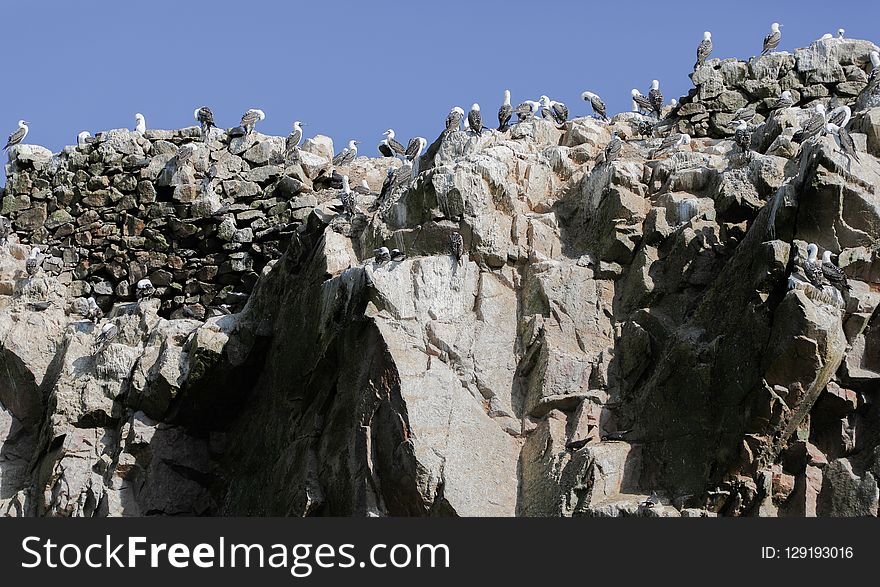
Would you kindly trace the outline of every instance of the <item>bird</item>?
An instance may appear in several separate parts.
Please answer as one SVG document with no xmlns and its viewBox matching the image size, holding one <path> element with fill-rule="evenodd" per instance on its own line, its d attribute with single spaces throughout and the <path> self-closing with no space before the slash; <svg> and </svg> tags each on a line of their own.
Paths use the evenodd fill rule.
<svg viewBox="0 0 880 587">
<path fill-rule="evenodd" d="M 394 187 L 395 167 L 388 167 L 386 177 L 383 182 L 379 197 L 379 201 L 385 201 L 388 196 L 393 192 Z"/>
<path fill-rule="evenodd" d="M 651 494 L 647 499 L 640 503 L 640 507 L 652 508 L 660 504 L 660 500 L 658 494 L 653 490 Z"/>
<path fill-rule="evenodd" d="M 791 92 L 788 90 L 784 90 L 777 100 L 771 107 L 771 110 L 775 110 L 788 108 L 794 105 L 794 101 Z"/>
<path fill-rule="evenodd" d="M 546 118 L 548 114 L 559 125 L 563 124 L 567 121 L 569 112 L 568 109 L 564 103 L 552 100 L 546 95 L 541 95 L 542 111 L 542 115 Z"/>
<path fill-rule="evenodd" d="M 473 103 L 467 118 L 470 127 L 476 134 L 480 135 L 482 134 L 483 126 L 479 103 Z"/>
<path fill-rule="evenodd" d="M 623 142 L 620 138 L 617 132 L 613 132 L 611 138 L 604 151 L 604 159 L 605 163 L 609 164 L 616 160 L 623 146 Z"/>
<path fill-rule="evenodd" d="M 880 52 L 876 51 L 871 51 L 869 54 L 870 64 L 871 62 L 872 67 L 871 71 L 869 75 L 869 82 L 873 81 L 874 79 L 878 77 L 878 72 L 880 72 Z"/>
<path fill-rule="evenodd" d="M 713 45 L 711 37 L 711 32 L 705 31 L 703 35 L 703 39 L 699 44 L 697 50 L 697 60 L 694 67 L 695 70 L 702 65 L 711 53 L 713 48 Z"/>
<path fill-rule="evenodd" d="M 659 155 L 665 154 L 681 146 L 690 145 L 692 138 L 686 133 L 678 135 L 671 135 L 663 139 L 658 147 L 654 151 L 651 158 L 655 158 Z"/>
<path fill-rule="evenodd" d="M 455 106 L 447 116 L 444 134 L 450 132 L 459 130 L 462 119 L 464 116 L 464 111 L 460 106 Z"/>
<path fill-rule="evenodd" d="M 9 135 L 7 142 L 4 148 L 4 152 L 11 147 L 20 144 L 28 134 L 29 130 L 28 122 L 24 120 L 19 120 L 17 124 L 18 128 Z"/>
<path fill-rule="evenodd" d="M 837 36 L 838 39 L 844 39 L 845 31 L 845 29 L 843 28 L 839 28 L 837 32 L 838 35 Z"/>
<path fill-rule="evenodd" d="M 31 249 L 29 256 L 26 258 L 26 271 L 27 275 L 33 277 L 37 272 L 42 259 L 40 248 L 36 246 Z"/>
<path fill-rule="evenodd" d="M 652 137 L 654 130 L 654 123 L 652 123 L 650 119 L 644 118 L 634 119 L 631 122 L 637 135 L 648 137 Z"/>
<path fill-rule="evenodd" d="M 285 159 L 290 160 L 297 151 L 299 147 L 299 144 L 303 136 L 303 132 L 302 128 L 303 124 L 300 120 L 293 123 L 293 129 L 286 139 L 285 146 Z"/>
<path fill-rule="evenodd" d="M 818 259 L 818 246 L 814 243 L 809 243 L 807 247 L 807 259 L 801 264 L 804 274 L 812 285 L 821 289 L 826 282 L 822 266 Z"/>
<path fill-rule="evenodd" d="M 406 254 L 396 248 L 395 248 L 390 251 L 390 260 L 394 262 L 400 262 L 406 259 Z"/>
<path fill-rule="evenodd" d="M 821 41 L 825 41 L 833 39 L 833 35 L 830 33 L 825 33 L 819 40 Z"/>
<path fill-rule="evenodd" d="M 820 103 L 814 107 L 814 113 L 798 131 L 791 137 L 797 142 L 802 143 L 807 140 L 822 133 L 825 129 L 827 123 L 824 106 Z"/>
<path fill-rule="evenodd" d="M 0 215 L 0 246 L 3 246 L 7 244 L 9 236 L 11 235 L 12 229 L 12 225 L 10 221 L 4 216 Z"/>
<path fill-rule="evenodd" d="M 144 133 L 146 129 L 146 124 L 144 115 L 139 112 L 135 114 L 136 125 L 134 131 L 140 133 Z"/>
<path fill-rule="evenodd" d="M 87 131 L 81 131 L 77 136 L 77 146 L 80 148 L 84 148 L 87 144 L 92 135 Z"/>
<path fill-rule="evenodd" d="M 734 114 L 732 121 L 736 123 L 742 121 L 748 123 L 752 121 L 755 117 L 757 115 L 754 104 L 751 104 L 738 109 Z"/>
<path fill-rule="evenodd" d="M 359 194 L 369 196 L 374 195 L 373 191 L 372 191 L 367 182 L 366 179 L 363 179 L 360 185 L 353 187 L 353 191 Z"/>
<path fill-rule="evenodd" d="M 87 300 L 87 309 L 84 317 L 96 324 L 103 318 L 104 314 L 102 309 L 98 306 L 94 297 L 89 297 Z"/>
<path fill-rule="evenodd" d="M 648 99 L 657 118 L 660 118 L 664 101 L 662 92 L 659 89 L 659 81 L 655 79 L 656 80 L 652 80 L 651 88 L 648 94 Z"/>
<path fill-rule="evenodd" d="M 771 24 L 771 31 L 764 37 L 763 44 L 762 56 L 777 48 L 781 39 L 780 27 L 783 26 L 775 22 Z"/>
<path fill-rule="evenodd" d="M 498 130 L 503 132 L 508 128 L 510 119 L 512 118 L 513 110 L 510 100 L 510 90 L 506 89 L 504 92 L 504 101 L 499 109 L 498 116 L 499 123 Z"/>
<path fill-rule="evenodd" d="M 155 294 L 155 288 L 153 284 L 150 279 L 146 278 L 139 280 L 136 284 L 136 298 L 139 300 L 149 299 L 151 297 Z"/>
<path fill-rule="evenodd" d="M 101 353 L 114 341 L 118 334 L 118 327 L 113 322 L 109 322 L 104 325 L 96 338 L 93 348 L 93 355 L 97 355 Z"/>
<path fill-rule="evenodd" d="M 749 128 L 748 123 L 744 121 L 740 121 L 735 130 L 734 139 L 735 144 L 739 146 L 742 152 L 745 157 L 750 157 L 750 146 L 752 137 L 752 133 Z"/>
<path fill-rule="evenodd" d="M 533 118 L 540 108 L 540 103 L 532 100 L 526 100 L 515 108 L 514 112 L 517 116 L 518 122 L 522 122 Z"/>
<path fill-rule="evenodd" d="M 830 110 L 830 111 L 827 115 L 827 122 L 842 128 L 846 127 L 851 118 L 852 114 L 851 107 L 844 105 L 839 105 Z"/>
<path fill-rule="evenodd" d="M 567 451 L 573 452 L 579 450 L 587 445 L 592 439 L 591 436 L 583 439 L 571 441 L 567 443 L 565 447 Z"/>
<path fill-rule="evenodd" d="M 343 208 L 343 213 L 351 217 L 356 216 L 358 209 L 355 198 L 350 187 L 348 175 L 343 175 L 342 178 L 343 185 L 342 186 L 342 193 L 340 194 L 340 198 Z"/>
<path fill-rule="evenodd" d="M 381 154 L 386 157 L 394 157 L 398 155 L 403 155 L 405 152 L 403 145 L 395 139 L 395 133 L 393 129 L 388 129 L 382 134 L 386 137 L 378 144 L 378 149 Z"/>
<path fill-rule="evenodd" d="M 618 431 L 612 432 L 607 433 L 601 437 L 601 441 L 621 441 L 633 430 L 629 429 L 629 430 Z"/>
<path fill-rule="evenodd" d="M 836 265 L 831 260 L 831 251 L 827 250 L 823 252 L 820 268 L 824 277 L 828 282 L 842 293 L 848 292 L 852 289 L 848 284 L 846 274 Z"/>
<path fill-rule="evenodd" d="M 422 137 L 415 137 L 410 140 L 405 152 L 405 158 L 412 163 L 412 169 L 411 171 L 412 177 L 416 177 L 418 174 L 420 159 L 422 153 L 427 145 L 427 140 Z"/>
<path fill-rule="evenodd" d="M 333 158 L 332 163 L 335 166 L 341 166 L 350 164 L 354 160 L 357 155 L 357 146 L 361 141 L 350 140 L 347 147 L 345 148 Z"/>
<path fill-rule="evenodd" d="M 254 131 L 256 123 L 265 119 L 265 113 L 259 109 L 250 109 L 241 117 L 240 124 L 246 135 Z"/>
<path fill-rule="evenodd" d="M 844 154 L 850 159 L 854 159 L 858 162 L 861 162 L 858 156 L 855 144 L 849 132 L 844 128 L 838 127 L 836 130 L 841 148 Z"/>
<path fill-rule="evenodd" d="M 643 95 L 636 89 L 632 89 L 631 92 L 632 99 L 634 103 L 634 110 L 648 112 L 653 112 L 653 102 Z"/>
<path fill-rule="evenodd" d="M 380 263 L 380 264 L 391 260 L 391 256 L 388 248 L 384 246 L 373 249 L 373 251 L 375 262 Z"/>
<path fill-rule="evenodd" d="M 589 102 L 594 113 L 603 120 L 608 120 L 606 106 L 597 94 L 589 91 L 584 91 L 581 95 L 582 99 Z"/>
<path fill-rule="evenodd" d="M 213 111 L 206 105 L 195 110 L 193 114 L 196 121 L 200 123 L 203 140 L 207 140 L 211 128 L 215 126 Z"/>
<path fill-rule="evenodd" d="M 463 240 L 461 235 L 457 232 L 450 233 L 450 245 L 451 253 L 456 262 L 457 265 L 461 265 L 461 260 L 463 253 Z"/>
</svg>

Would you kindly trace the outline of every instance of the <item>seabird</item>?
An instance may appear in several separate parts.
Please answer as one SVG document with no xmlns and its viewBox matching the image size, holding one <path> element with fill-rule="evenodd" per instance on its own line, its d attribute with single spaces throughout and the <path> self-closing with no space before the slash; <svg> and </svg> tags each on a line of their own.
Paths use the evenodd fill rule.
<svg viewBox="0 0 880 587">
<path fill-rule="evenodd" d="M 285 160 L 290 160 L 299 147 L 299 144 L 303 136 L 302 122 L 296 120 L 293 124 L 293 129 L 286 139 L 285 148 Z"/>
<path fill-rule="evenodd" d="M 100 321 L 104 314 L 100 307 L 97 304 L 94 297 L 89 297 L 87 300 L 87 308 L 86 312 L 85 317 L 91 321 L 96 324 Z"/>
<path fill-rule="evenodd" d="M 499 123 L 498 130 L 503 132 L 508 128 L 510 119 L 512 118 L 513 110 L 510 100 L 510 90 L 504 90 L 504 101 L 502 105 L 499 109 L 498 116 Z"/>
<path fill-rule="evenodd" d="M 833 39 L 833 35 L 830 33 L 826 33 L 818 40 L 823 41 L 825 41 Z"/>
<path fill-rule="evenodd" d="M 134 131 L 140 133 L 144 133 L 146 129 L 145 117 L 140 112 L 135 114 L 136 125 Z"/>
<path fill-rule="evenodd" d="M 661 115 L 664 102 L 663 95 L 659 88 L 659 81 L 655 79 L 656 80 L 652 80 L 651 88 L 648 94 L 648 99 L 657 118 L 659 119 Z"/>
<path fill-rule="evenodd" d="M 254 130 L 256 123 L 265 119 L 265 113 L 259 109 L 249 109 L 241 118 L 240 125 L 244 130 L 245 134 L 250 134 Z"/>
<path fill-rule="evenodd" d="M 852 112 L 849 106 L 841 105 L 832 109 L 827 116 L 827 122 L 842 128 L 846 127 L 852 116 Z"/>
<path fill-rule="evenodd" d="M 374 194 L 370 187 L 365 179 L 363 179 L 360 185 L 354 187 L 352 190 L 362 195 L 370 196 Z"/>
<path fill-rule="evenodd" d="M 571 441 L 567 443 L 565 447 L 567 451 L 573 452 L 579 450 L 588 444 L 592 440 L 591 436 L 583 439 Z"/>
<path fill-rule="evenodd" d="M 87 131 L 81 131 L 77 136 L 77 145 L 80 149 L 87 145 L 88 141 L 91 137 L 91 134 Z"/>
<path fill-rule="evenodd" d="M 93 349 L 93 355 L 97 355 L 103 352 L 118 335 L 118 327 L 112 322 L 107 322 L 102 328 L 96 339 Z"/>
<path fill-rule="evenodd" d="M 390 251 L 390 260 L 394 262 L 401 262 L 406 259 L 406 254 L 396 248 L 395 248 Z"/>
<path fill-rule="evenodd" d="M 837 32 L 838 34 L 837 38 L 840 39 L 844 39 L 845 31 L 845 29 L 843 28 L 839 28 Z"/>
<path fill-rule="evenodd" d="M 791 107 L 794 103 L 791 92 L 785 89 L 771 108 L 771 110 L 783 109 Z"/>
<path fill-rule="evenodd" d="M 533 118 L 540 108 L 540 103 L 532 100 L 527 100 L 517 106 L 514 112 L 517 116 L 517 122 L 522 122 Z"/>
<path fill-rule="evenodd" d="M 876 51 L 871 51 L 869 55 L 870 60 L 872 67 L 872 69 L 869 75 L 869 81 L 873 81 L 878 75 L 878 72 L 880 72 L 880 52 Z"/>
<path fill-rule="evenodd" d="M 604 160 L 606 164 L 609 164 L 616 160 L 623 146 L 623 142 L 620 138 L 617 132 L 613 132 L 610 140 L 604 151 Z"/>
<path fill-rule="evenodd" d="M 740 121 L 735 130 L 734 139 L 735 144 L 739 146 L 744 156 L 748 158 L 750 157 L 750 146 L 752 137 L 752 133 L 749 128 L 748 123 L 744 121 Z"/>
<path fill-rule="evenodd" d="M 214 117 L 213 113 L 209 107 L 203 106 L 194 111 L 194 119 L 199 122 L 202 132 L 203 140 L 207 140 L 207 138 L 211 128 L 215 126 Z"/>
<path fill-rule="evenodd" d="M 752 121 L 755 117 L 757 113 L 753 104 L 742 107 L 735 112 L 732 120 L 736 123 L 742 121 L 748 123 Z"/>
<path fill-rule="evenodd" d="M 410 140 L 405 152 L 405 158 L 412 163 L 412 177 L 416 177 L 418 174 L 420 160 L 422 153 L 427 145 L 427 140 L 422 137 L 415 137 Z"/>
<path fill-rule="evenodd" d="M 648 508 L 652 508 L 660 504 L 660 500 L 658 495 L 656 491 L 652 491 L 651 495 L 644 501 L 640 503 L 640 507 Z"/>
<path fill-rule="evenodd" d="M 340 199 L 342 203 L 344 214 L 353 217 L 357 214 L 358 210 L 354 194 L 352 192 L 350 187 L 348 175 L 343 175 L 342 178 L 343 185 L 342 186 L 342 192 L 340 195 Z"/>
<path fill-rule="evenodd" d="M 766 35 L 763 41 L 763 49 L 761 54 L 762 56 L 777 48 L 781 39 L 780 27 L 783 26 L 775 22 L 771 24 L 771 32 Z"/>
<path fill-rule="evenodd" d="M 634 105 L 634 111 L 653 112 L 653 106 L 652 101 L 643 95 L 635 88 L 631 90 L 631 94 Z"/>
<path fill-rule="evenodd" d="M 601 437 L 601 441 L 621 441 L 633 430 L 629 429 L 629 430 L 618 431 L 612 432 L 607 433 Z"/>
<path fill-rule="evenodd" d="M 10 221 L 4 216 L 0 215 L 0 246 L 5 246 L 12 231 L 12 226 Z"/>
<path fill-rule="evenodd" d="M 459 130 L 462 119 L 464 116 L 464 111 L 461 107 L 457 106 L 450 111 L 447 117 L 446 122 L 445 133 Z"/>
<path fill-rule="evenodd" d="M 456 262 L 457 265 L 461 265 L 461 260 L 463 253 L 463 240 L 461 235 L 457 232 L 450 233 L 450 245 L 451 253 Z"/>
<path fill-rule="evenodd" d="M 603 120 L 608 120 L 606 107 L 605 103 L 601 100 L 597 94 L 589 91 L 584 91 L 581 95 L 582 99 L 589 102 L 594 113 Z"/>
<path fill-rule="evenodd" d="M 395 167 L 388 167 L 386 177 L 381 188 L 379 197 L 379 201 L 384 201 L 392 192 L 394 188 Z"/>
<path fill-rule="evenodd" d="M 138 281 L 136 285 L 136 298 L 139 300 L 147 299 L 153 296 L 155 292 L 155 288 L 151 281 L 147 277 Z"/>
<path fill-rule="evenodd" d="M 806 261 L 802 263 L 802 268 L 804 273 L 812 285 L 820 289 L 825 285 L 824 271 L 818 258 L 818 246 L 814 243 L 809 243 L 807 247 L 807 257 Z"/>
<path fill-rule="evenodd" d="M 42 256 L 40 253 L 40 247 L 34 246 L 31 250 L 29 255 L 26 261 L 26 271 L 27 275 L 33 277 L 37 273 L 40 263 L 42 260 Z"/>
<path fill-rule="evenodd" d="M 695 70 L 702 65 L 711 53 L 713 48 L 713 44 L 711 38 L 711 32 L 705 31 L 703 36 L 703 40 L 699 43 L 697 50 L 697 59 L 694 68 Z"/>
<path fill-rule="evenodd" d="M 482 134 L 483 126 L 479 103 L 473 103 L 467 118 L 470 127 L 476 134 L 480 135 Z"/>
<path fill-rule="evenodd" d="M 691 144 L 691 137 L 686 133 L 678 135 L 671 135 L 663 139 L 661 143 L 654 151 L 651 158 L 655 158 L 659 155 L 665 154 L 679 147 Z"/>
<path fill-rule="evenodd" d="M 350 140 L 347 147 L 345 148 L 333 158 L 332 163 L 335 166 L 341 166 L 350 164 L 354 160 L 357 155 L 357 146 L 361 141 Z"/>
<path fill-rule="evenodd" d="M 378 146 L 378 149 L 381 154 L 386 157 L 394 157 L 397 155 L 404 155 L 405 150 L 402 144 L 394 138 L 395 134 L 393 129 L 388 129 L 383 134 L 386 138 L 381 141 Z"/>
<path fill-rule="evenodd" d="M 849 292 L 851 288 L 848 284 L 846 275 L 840 268 L 831 261 L 831 251 L 827 250 L 823 252 L 823 254 L 820 267 L 823 275 L 828 282 L 842 293 Z"/>
<path fill-rule="evenodd" d="M 847 157 L 854 159 L 858 162 L 861 163 L 856 150 L 855 144 L 849 132 L 845 128 L 839 127 L 836 130 L 842 150 Z"/>
<path fill-rule="evenodd" d="M 827 124 L 825 110 L 823 105 L 820 103 L 814 107 L 814 113 L 806 122 L 801 129 L 796 132 L 792 138 L 797 142 L 802 143 L 811 138 L 818 135 L 824 131 Z"/>
<path fill-rule="evenodd" d="M 29 131 L 28 122 L 24 120 L 18 120 L 18 128 L 9 135 L 7 142 L 4 148 L 4 152 L 11 147 L 21 143 L 27 135 Z"/>
<path fill-rule="evenodd" d="M 540 99 L 542 106 L 542 114 L 545 118 L 549 115 L 559 125 L 564 124 L 567 120 L 569 112 L 564 103 L 551 100 L 548 96 L 542 95 Z"/>
<path fill-rule="evenodd" d="M 383 246 L 373 250 L 375 261 L 380 264 L 391 260 L 391 256 L 388 247 Z"/>
</svg>

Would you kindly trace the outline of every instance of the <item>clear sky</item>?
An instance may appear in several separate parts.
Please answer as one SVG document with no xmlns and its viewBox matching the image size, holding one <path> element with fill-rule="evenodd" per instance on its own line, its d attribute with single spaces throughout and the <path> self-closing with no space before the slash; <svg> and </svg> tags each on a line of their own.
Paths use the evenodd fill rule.
<svg viewBox="0 0 880 587">
<path fill-rule="evenodd" d="M 568 104 L 573 116 L 589 112 L 579 93 L 588 88 L 602 96 L 611 112 L 630 109 L 629 89 L 647 90 L 653 77 L 659 79 L 667 99 L 687 93 L 696 48 L 705 29 L 713 32 L 714 56 L 747 58 L 757 53 L 772 21 L 783 23 L 780 50 L 792 50 L 842 26 L 849 36 L 877 41 L 880 2 L 741 1 L 711 2 L 550 0 L 545 2 L 459 0 L 313 1 L 309 2 L 152 0 L 148 2 L 96 0 L 80 1 L 6 1 L 0 10 L 3 24 L 3 75 L 0 84 L 0 137 L 3 141 L 21 117 L 32 123 L 27 142 L 41 144 L 57 152 L 82 130 L 97 131 L 134 125 L 133 113 L 142 111 L 150 128 L 177 128 L 194 124 L 192 111 L 203 104 L 212 107 L 219 126 L 234 127 L 247 108 L 260 107 L 268 116 L 257 128 L 267 134 L 287 135 L 295 118 L 308 123 L 307 137 L 319 132 L 333 137 L 337 151 L 351 138 L 362 140 L 361 153 L 374 155 L 383 130 L 392 126 L 404 143 L 415 134 L 434 140 L 452 106 L 480 102 L 486 118 L 494 121 L 505 88 L 510 88 L 514 104 L 546 94 Z"/>
</svg>

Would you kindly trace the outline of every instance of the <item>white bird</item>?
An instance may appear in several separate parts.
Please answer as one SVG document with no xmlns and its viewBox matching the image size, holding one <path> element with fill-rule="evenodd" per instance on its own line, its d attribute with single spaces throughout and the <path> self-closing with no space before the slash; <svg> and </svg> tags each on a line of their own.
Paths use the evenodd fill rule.
<svg viewBox="0 0 880 587">
<path fill-rule="evenodd" d="M 846 127 L 851 118 L 852 114 L 851 108 L 845 105 L 841 105 L 830 111 L 827 116 L 827 121 L 841 128 Z"/>
<path fill-rule="evenodd" d="M 772 110 L 788 108 L 792 106 L 794 103 L 791 92 L 788 90 L 784 90 L 780 96 L 771 108 Z"/>
<path fill-rule="evenodd" d="M 584 91 L 581 95 L 582 99 L 589 102 L 594 113 L 603 120 L 608 120 L 606 105 L 597 94 L 589 91 Z"/>
<path fill-rule="evenodd" d="M 498 117 L 499 123 L 498 130 L 502 132 L 506 130 L 513 115 L 513 110 L 510 99 L 510 90 L 506 89 L 504 92 L 504 101 L 498 112 Z"/>
<path fill-rule="evenodd" d="M 144 133 L 146 129 L 146 125 L 144 116 L 140 112 L 135 114 L 136 125 L 134 131 L 140 133 Z"/>
<path fill-rule="evenodd" d="M 4 152 L 11 147 L 21 143 L 27 135 L 29 131 L 28 122 L 24 120 L 18 120 L 18 128 L 9 135 L 8 140 L 4 148 Z"/>
<path fill-rule="evenodd" d="M 473 103 L 467 119 L 469 126 L 476 134 L 481 135 L 483 128 L 482 116 L 481 115 L 479 103 Z"/>
<path fill-rule="evenodd" d="M 845 29 L 843 28 L 839 28 L 837 32 L 838 34 L 838 39 L 844 39 L 845 31 Z"/>
<path fill-rule="evenodd" d="M 422 137 L 415 137 L 409 141 L 405 154 L 406 159 L 412 162 L 412 177 L 415 178 L 418 174 L 419 163 L 422 154 L 427 144 L 427 140 Z"/>
<path fill-rule="evenodd" d="M 196 121 L 199 122 L 202 132 L 203 140 L 207 140 L 211 128 L 215 126 L 214 117 L 212 110 L 207 105 L 194 110 L 193 114 Z"/>
<path fill-rule="evenodd" d="M 647 112 L 653 112 L 653 103 L 637 89 L 633 88 L 631 93 L 633 104 L 633 111 L 636 112 L 642 111 Z"/>
<path fill-rule="evenodd" d="M 26 272 L 29 276 L 33 277 L 37 273 L 42 257 L 40 253 L 40 247 L 34 246 L 31 250 L 27 259 L 26 260 Z"/>
<path fill-rule="evenodd" d="M 265 113 L 259 109 L 250 109 L 241 117 L 240 125 L 244 130 L 246 134 L 252 133 L 257 122 L 264 120 L 266 117 Z"/>
<path fill-rule="evenodd" d="M 136 285 L 136 298 L 139 300 L 150 298 L 155 292 L 155 288 L 151 281 L 147 277 L 138 281 Z"/>
<path fill-rule="evenodd" d="M 303 136 L 303 132 L 302 125 L 304 124 L 299 121 L 295 121 L 293 124 L 293 129 L 286 139 L 285 148 L 285 160 L 289 160 L 298 149 Z"/>
<path fill-rule="evenodd" d="M 661 143 L 653 153 L 652 158 L 655 158 L 659 155 L 667 153 L 680 147 L 690 145 L 692 140 L 689 134 L 684 133 L 678 136 L 672 135 L 663 139 Z"/>
<path fill-rule="evenodd" d="M 100 332 L 96 338 L 93 348 L 93 355 L 101 354 L 118 335 L 118 327 L 112 322 L 108 322 L 102 327 Z"/>
<path fill-rule="evenodd" d="M 698 46 L 697 51 L 697 60 L 694 67 L 695 70 L 702 65 L 711 53 L 713 49 L 713 45 L 711 37 L 711 32 L 705 30 L 703 37 L 703 39 Z"/>
<path fill-rule="evenodd" d="M 833 39 L 833 35 L 830 33 L 826 33 L 818 40 L 822 41 L 825 41 Z"/>
<path fill-rule="evenodd" d="M 89 297 L 87 300 L 87 310 L 84 318 L 90 319 L 93 323 L 97 324 L 103 316 L 104 314 L 100 307 L 98 306 L 94 297 Z"/>
<path fill-rule="evenodd" d="M 390 252 L 388 248 L 384 246 L 374 249 L 374 258 L 376 263 L 382 263 L 390 261 L 391 257 Z"/>
<path fill-rule="evenodd" d="M 347 147 L 345 148 L 333 158 L 332 162 L 334 166 L 341 166 L 350 164 L 356 157 L 358 152 L 357 146 L 361 142 L 354 140 L 350 140 Z"/>
<path fill-rule="evenodd" d="M 660 118 L 664 101 L 662 92 L 659 89 L 659 81 L 655 79 L 656 80 L 652 80 L 651 88 L 648 94 L 648 99 L 657 118 Z"/>
<path fill-rule="evenodd" d="M 394 157 L 398 155 L 405 155 L 405 150 L 402 144 L 395 139 L 395 131 L 389 128 L 382 134 L 386 137 L 379 144 L 378 149 L 381 154 L 386 157 Z"/>
<path fill-rule="evenodd" d="M 448 115 L 446 120 L 445 133 L 459 130 L 461 122 L 465 114 L 464 110 L 460 106 L 455 106 Z"/>
<path fill-rule="evenodd" d="M 86 146 L 89 138 L 91 138 L 91 134 L 87 131 L 81 131 L 77 136 L 77 146 L 81 148 Z"/>
<path fill-rule="evenodd" d="M 764 55 L 777 48 L 781 39 L 780 27 L 783 26 L 775 22 L 771 24 L 771 32 L 766 35 L 763 42 L 763 49 L 761 55 Z"/>
<path fill-rule="evenodd" d="M 541 106 L 539 102 L 530 100 L 526 100 L 515 108 L 514 112 L 517 116 L 519 122 L 533 118 L 539 110 Z"/>
<path fill-rule="evenodd" d="M 547 95 L 542 95 L 540 99 L 542 107 L 542 116 L 546 118 L 548 115 L 559 125 L 564 124 L 568 117 L 568 109 L 564 103 L 551 100 Z"/>
</svg>

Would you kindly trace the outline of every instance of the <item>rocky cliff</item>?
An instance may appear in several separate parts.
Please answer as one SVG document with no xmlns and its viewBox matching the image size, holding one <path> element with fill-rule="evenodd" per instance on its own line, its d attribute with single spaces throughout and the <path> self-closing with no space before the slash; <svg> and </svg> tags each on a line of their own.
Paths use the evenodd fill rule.
<svg viewBox="0 0 880 587">
<path fill-rule="evenodd" d="M 295 165 L 283 158 L 283 139 L 259 135 L 230 139 L 222 130 L 202 144 L 196 130 L 104 133 L 93 143 L 55 154 L 22 145 L 11 156 L 2 207 L 16 231 L 0 254 L 0 507 L 5 515 L 96 516 L 110 515 L 811 516 L 877 516 L 880 469 L 880 195 L 880 93 L 869 79 L 871 42 L 831 39 L 793 53 L 771 53 L 750 62 L 711 60 L 692 74 L 695 89 L 647 135 L 638 113 L 617 114 L 609 123 L 582 116 L 558 127 L 545 119 L 519 123 L 506 132 L 453 132 L 437 139 L 422 159 L 419 176 L 385 198 L 358 193 L 356 214 L 340 213 L 328 138 L 310 139 Z M 850 104 L 858 160 L 846 157 L 833 134 L 794 141 L 814 102 Z M 850 291 L 839 297 L 795 278 L 809 242 L 833 253 L 849 279 Z M 360 157 L 340 171 L 378 192 L 390 160 Z M 748 154 L 733 143 L 733 111 L 751 104 L 757 113 Z M 655 150 L 669 130 L 691 132 L 695 139 L 661 156 Z M 146 275 L 158 286 L 153 300 L 133 302 L 131 284 Z M 85 296 L 94 295 L 107 313 L 97 325 L 81 316 Z M 36 275 L 27 276 L 24 260 L 35 243 L 49 251 Z M 100 353 L 94 350 L 97 333 L 109 320 L 120 332 Z M 605 161 L 603 152 L 614 130 L 626 139 L 617 161 Z M 406 252 L 404 261 L 377 262 L 372 249 L 385 245 Z M 796 92 L 794 107 L 771 111 L 772 102 L 785 89 Z M 463 235 L 465 253 L 458 262 L 448 251 L 453 232 Z M 639 505 L 654 493 L 656 507 Z"/>
</svg>

